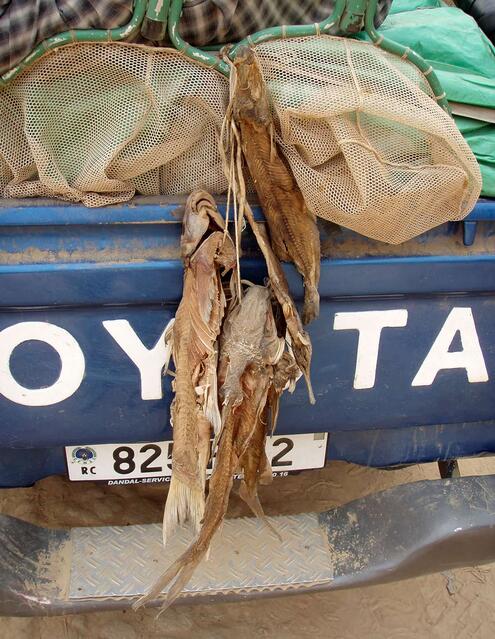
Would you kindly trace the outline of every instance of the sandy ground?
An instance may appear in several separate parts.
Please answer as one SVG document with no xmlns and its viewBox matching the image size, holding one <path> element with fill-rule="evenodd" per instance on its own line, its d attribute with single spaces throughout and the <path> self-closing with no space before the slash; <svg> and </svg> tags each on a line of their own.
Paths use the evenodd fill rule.
<svg viewBox="0 0 495 639">
<path fill-rule="evenodd" d="M 183 606 L 174 607 L 157 620 L 155 610 L 96 613 L 65 617 L 33 619 L 4 618 L 0 620 L 0 639 L 150 639 L 167 638 L 228 639 L 276 638 L 394 639 L 423 638 L 446 639 L 450 637 L 488 639 L 495 637 L 495 564 L 424 577 L 403 582 L 353 590 L 231 604 Z M 51 477 L 32 488 L 0 491 L 0 511 L 43 525 L 73 526 L 78 525 L 147 523 L 160 521 L 165 488 L 156 486 L 110 487 L 97 484 L 71 484 L 61 477 Z M 310 510 L 322 510 L 397 484 L 438 476 L 436 464 L 416 466 L 396 471 L 379 471 L 335 462 L 323 470 L 303 473 L 298 476 L 275 480 L 273 485 L 263 490 L 263 503 L 268 514 L 287 514 Z M 462 475 L 495 472 L 495 459 L 461 461 Z M 248 515 L 238 497 L 232 496 L 229 516 Z"/>
</svg>

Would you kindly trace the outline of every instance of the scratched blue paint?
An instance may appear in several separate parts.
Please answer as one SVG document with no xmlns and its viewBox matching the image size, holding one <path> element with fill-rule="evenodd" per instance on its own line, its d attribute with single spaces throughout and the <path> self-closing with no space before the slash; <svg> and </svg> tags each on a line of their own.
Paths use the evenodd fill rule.
<svg viewBox="0 0 495 639">
<path fill-rule="evenodd" d="M 181 220 L 184 200 L 180 202 L 162 197 L 141 197 L 126 203 L 99 208 L 89 209 L 81 205 L 72 205 L 60 201 L 42 200 L 6 200 L 0 201 L 0 226 L 10 225 L 39 226 L 58 224 L 77 225 L 125 223 L 176 222 Z M 495 219 L 495 200 L 480 199 L 472 211 L 466 219 L 473 220 L 486 220 Z M 259 207 L 253 206 L 254 214 L 259 219 L 263 218 Z M 220 203 L 219 209 L 223 212 L 225 207 Z"/>
<path fill-rule="evenodd" d="M 416 462 L 495 451 L 495 256 L 490 254 L 420 256 L 412 251 L 410 255 L 323 260 L 320 292 L 322 297 L 321 317 L 310 328 L 314 348 L 313 379 L 317 401 L 315 408 L 308 405 L 304 386 L 301 381 L 294 395 L 284 397 L 279 424 L 280 433 L 330 432 L 328 457 L 376 466 Z M 22 321 L 47 321 L 67 329 L 79 342 L 86 359 L 86 375 L 76 394 L 59 404 L 40 408 L 20 406 L 0 396 L 0 486 L 27 485 L 46 475 L 65 472 L 63 445 L 161 440 L 170 437 L 168 408 L 171 397 L 169 379 L 164 380 L 164 400 L 142 401 L 137 369 L 101 325 L 104 320 L 127 319 L 146 346 L 152 346 L 173 314 L 183 286 L 180 260 L 160 258 L 162 249 L 176 247 L 180 234 L 181 204 L 162 205 L 147 199 L 130 204 L 94 210 L 62 204 L 0 206 L 0 250 L 10 259 L 0 259 L 0 330 Z M 464 370 L 442 371 L 431 387 L 411 387 L 411 382 L 449 312 L 455 305 L 472 308 L 490 379 L 487 383 L 468 384 Z M 406 308 L 410 316 L 406 327 L 383 331 L 374 389 L 353 390 L 357 340 L 357 331 L 332 331 L 335 312 L 396 309 Z M 59 357 L 42 343 L 32 341 L 15 350 L 10 363 L 14 376 L 28 387 L 47 385 L 59 375 Z M 265 274 L 262 261 L 248 249 L 244 265 L 245 277 L 261 282 Z M 471 216 L 476 220 L 495 219 L 495 204 L 481 201 Z M 299 301 L 302 295 L 300 279 L 292 267 L 286 267 L 290 285 Z M 30 264 L 22 255 L 30 248 L 40 252 L 39 263 Z M 455 225 L 445 225 L 431 232 L 451 237 L 457 232 Z M 110 250 L 118 257 L 113 262 L 98 258 Z M 58 251 L 69 257 L 49 260 Z M 425 235 L 417 243 L 429 241 Z"/>
<path fill-rule="evenodd" d="M 30 264 L 0 265 L 2 289 L 0 307 L 46 306 L 67 305 L 175 303 L 180 298 L 182 287 L 182 267 L 179 260 L 153 261 L 138 263 L 104 264 L 82 263 Z M 490 293 L 495 287 L 495 255 L 469 256 L 448 256 L 344 259 L 322 260 L 320 291 L 322 298 L 445 294 Z M 243 261 L 243 271 L 246 278 L 261 282 L 267 273 L 260 259 L 248 259 Z M 284 266 L 295 299 L 302 299 L 302 287 L 300 277 L 292 266 Z"/>
</svg>

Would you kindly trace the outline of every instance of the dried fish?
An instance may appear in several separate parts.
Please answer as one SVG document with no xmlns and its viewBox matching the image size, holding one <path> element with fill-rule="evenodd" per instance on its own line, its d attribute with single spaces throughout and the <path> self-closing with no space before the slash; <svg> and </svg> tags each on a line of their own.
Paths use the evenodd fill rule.
<svg viewBox="0 0 495 639">
<path fill-rule="evenodd" d="M 254 423 L 254 428 L 251 429 L 250 437 L 248 445 L 244 447 L 243 452 L 239 450 L 242 446 L 239 436 L 236 439 L 236 451 L 238 458 L 238 472 L 242 473 L 243 477 L 240 484 L 239 495 L 246 503 L 255 515 L 265 521 L 272 530 L 273 529 L 266 519 L 258 495 L 258 485 L 262 480 L 265 484 L 271 482 L 272 478 L 271 468 L 265 452 L 266 445 L 267 425 L 267 421 L 269 410 L 268 402 L 263 410 Z"/>
<path fill-rule="evenodd" d="M 296 307 L 290 295 L 286 278 L 279 261 L 272 250 L 265 227 L 261 224 L 257 224 L 250 206 L 246 204 L 244 209 L 245 215 L 256 238 L 266 262 L 270 286 L 281 308 L 286 325 L 287 332 L 291 340 L 291 346 L 296 362 L 306 381 L 310 403 L 314 404 L 315 400 L 310 377 L 310 369 L 312 354 L 312 347 L 310 338 L 304 329 Z"/>
<path fill-rule="evenodd" d="M 233 115 L 239 129 L 242 149 L 269 227 L 271 244 L 277 257 L 284 261 L 292 260 L 303 277 L 305 290 L 304 306 L 302 315 L 303 323 L 307 324 L 318 316 L 319 312 L 320 243 L 315 215 L 309 211 L 301 192 L 290 170 L 278 152 L 274 136 L 274 130 L 267 90 L 259 65 L 252 50 L 243 46 L 237 54 L 234 63 L 237 76 L 232 95 Z"/>
<path fill-rule="evenodd" d="M 188 582 L 197 566 L 207 554 L 213 537 L 224 519 L 236 469 L 244 473 L 239 494 L 257 515 L 273 529 L 266 519 L 258 497 L 258 484 L 271 482 L 272 472 L 265 451 L 267 429 L 275 427 L 280 396 L 286 388 L 292 390 L 301 372 L 305 375 L 311 400 L 314 401 L 309 376 L 311 345 L 289 293 L 286 279 L 263 226 L 257 225 L 245 197 L 245 186 L 239 161 L 240 147 L 236 144 L 237 160 L 231 171 L 237 175 L 240 197 L 240 215 L 246 214 L 267 262 L 270 286 L 257 286 L 247 283 L 242 291 L 236 248 L 217 213 L 213 200 L 206 194 L 198 194 L 188 201 L 181 243 L 185 269 L 183 297 L 172 330 L 172 353 L 176 367 L 175 396 L 172 408 L 174 441 L 172 481 L 165 511 L 164 532 L 189 518 L 199 532 L 190 547 L 168 569 L 136 604 L 135 609 L 158 596 L 169 586 L 163 610 L 171 605 Z M 216 458 L 207 497 L 204 503 L 206 468 L 210 453 L 211 430 L 215 433 Z M 219 269 L 231 270 L 230 283 L 223 282 L 231 297 L 226 311 L 226 296 Z"/>
<path fill-rule="evenodd" d="M 236 300 L 223 325 L 219 362 L 220 394 L 222 401 L 222 425 L 214 468 L 211 478 L 201 529 L 196 539 L 187 550 L 154 585 L 138 605 L 155 598 L 172 582 L 164 607 L 168 607 L 180 593 L 197 566 L 207 553 L 212 539 L 224 519 L 232 486 L 234 472 L 241 462 L 246 470 L 245 497 L 256 513 L 264 517 L 257 495 L 257 485 L 262 476 L 266 480 L 267 462 L 264 452 L 269 391 L 274 375 L 274 368 L 283 357 L 284 340 L 278 336 L 272 310 L 270 289 L 253 285 L 248 287 L 240 301 Z"/>
<path fill-rule="evenodd" d="M 257 490 L 259 484 L 269 484 L 272 479 L 271 467 L 265 452 L 266 446 L 266 438 L 268 430 L 274 430 L 278 414 L 279 398 L 285 388 L 295 382 L 300 372 L 291 353 L 285 351 L 272 365 L 265 368 L 265 376 L 270 375 L 267 387 L 265 380 L 256 374 L 250 375 L 249 369 L 243 378 L 244 392 L 245 399 L 242 406 L 245 410 L 238 413 L 240 421 L 235 442 L 236 452 L 239 459 L 239 470 L 243 475 L 239 492 L 240 497 L 246 502 L 256 516 L 264 520 L 270 529 L 280 538 L 278 534 L 266 519 L 259 499 Z M 252 401 L 260 391 L 259 384 L 269 391 L 265 395 L 265 403 L 262 411 L 256 410 L 255 415 L 253 409 L 257 408 L 256 401 Z"/>
<path fill-rule="evenodd" d="M 309 336 L 305 331 L 295 304 L 290 295 L 287 281 L 279 261 L 272 248 L 265 225 L 256 223 L 253 212 L 247 200 L 246 187 L 242 165 L 242 155 L 240 145 L 240 136 L 235 121 L 227 117 L 228 125 L 224 127 L 226 133 L 224 142 L 230 149 L 230 164 L 224 151 L 225 173 L 229 176 L 235 186 L 234 190 L 238 199 L 239 215 L 247 219 L 263 255 L 267 266 L 270 287 L 279 305 L 279 315 L 284 317 L 285 329 L 281 333 L 287 332 L 291 342 L 291 346 L 296 362 L 306 381 L 310 402 L 314 405 L 315 399 L 310 378 L 310 368 L 312 353 L 312 346 Z M 235 67 L 232 71 L 235 77 Z"/>
<path fill-rule="evenodd" d="M 190 196 L 186 204 L 181 241 L 181 248 L 185 267 L 183 296 L 177 312 L 172 331 L 172 353 L 176 369 L 174 384 L 175 396 L 171 408 L 174 442 L 172 477 L 164 514 L 164 541 L 177 524 L 189 520 L 195 529 L 199 529 L 204 510 L 204 493 L 206 469 L 209 456 L 211 428 L 220 428 L 220 416 L 216 388 L 217 351 L 216 344 L 224 314 L 226 302 L 221 279 L 220 270 L 231 270 L 235 264 L 235 250 L 229 235 L 225 236 L 223 230 L 223 220 L 216 209 L 215 202 L 208 193 L 197 191 Z"/>
<path fill-rule="evenodd" d="M 161 611 L 168 608 L 179 595 L 190 579 L 195 569 L 208 552 L 212 538 L 224 519 L 228 505 L 228 501 L 233 481 L 233 475 L 237 462 L 237 458 L 234 452 L 235 419 L 232 411 L 224 426 L 220 441 L 214 470 L 210 479 L 209 493 L 206 502 L 203 522 L 199 533 L 196 539 L 190 546 L 167 570 L 153 585 L 150 590 L 133 605 L 135 609 L 158 597 L 167 586 L 172 583 Z"/>
</svg>

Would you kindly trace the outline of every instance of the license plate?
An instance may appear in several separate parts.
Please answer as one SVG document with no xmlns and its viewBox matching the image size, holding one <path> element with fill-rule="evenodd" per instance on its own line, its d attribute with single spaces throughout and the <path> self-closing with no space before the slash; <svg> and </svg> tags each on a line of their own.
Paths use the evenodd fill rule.
<svg viewBox="0 0 495 639">
<path fill-rule="evenodd" d="M 65 447 L 69 478 L 73 481 L 106 481 L 110 484 L 121 485 L 140 483 L 165 483 L 170 481 L 171 471 L 172 441 L 131 444 L 108 444 L 73 446 Z M 295 471 L 321 468 L 325 465 L 327 442 L 327 432 L 286 436 L 275 436 L 267 438 L 266 451 L 271 464 L 274 476 L 286 476 Z M 214 460 L 212 460 L 208 469 L 210 474 Z"/>
</svg>

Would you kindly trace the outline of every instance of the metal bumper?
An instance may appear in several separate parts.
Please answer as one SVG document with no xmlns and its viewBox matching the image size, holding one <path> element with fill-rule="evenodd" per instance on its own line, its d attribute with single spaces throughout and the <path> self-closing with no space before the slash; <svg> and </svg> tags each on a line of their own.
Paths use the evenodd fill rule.
<svg viewBox="0 0 495 639">
<path fill-rule="evenodd" d="M 419 482 L 400 486 L 352 502 L 320 514 L 313 513 L 269 518 L 282 537 L 282 543 L 259 521 L 254 519 L 228 520 L 214 541 L 209 558 L 199 569 L 180 600 L 184 603 L 222 601 L 314 591 L 347 588 L 403 579 L 456 567 L 495 561 L 495 475 Z M 160 525 L 50 530 L 4 515 L 0 519 L 0 614 L 26 616 L 128 608 L 190 541 L 186 532 L 177 535 L 169 548 L 162 549 Z"/>
</svg>

